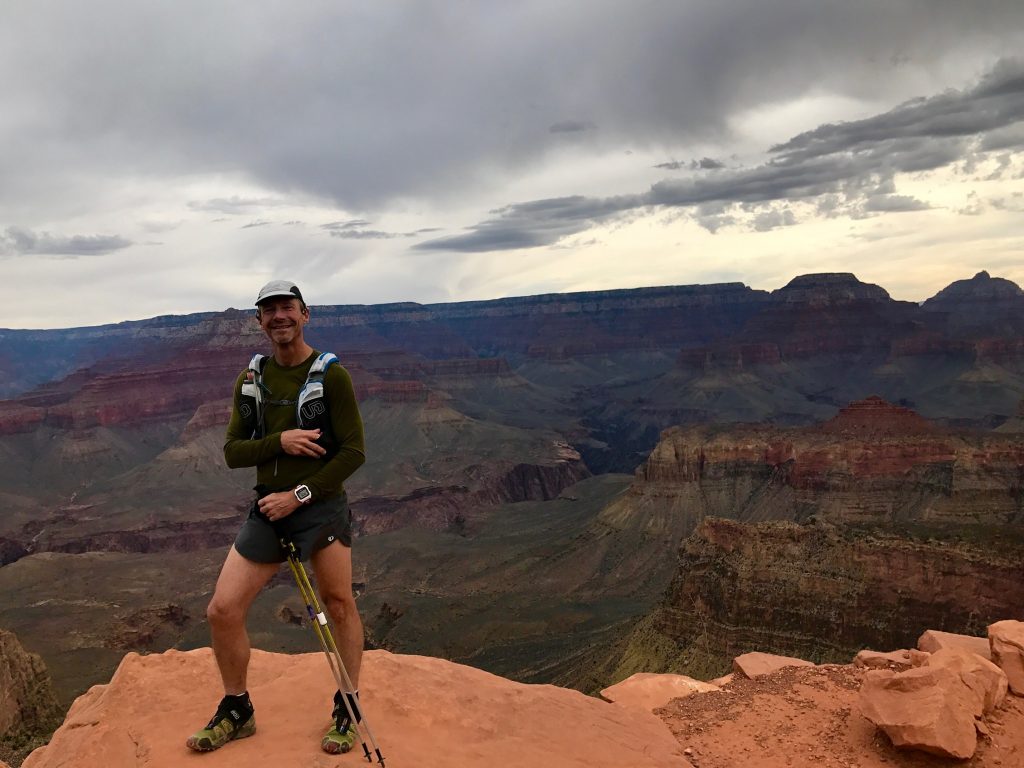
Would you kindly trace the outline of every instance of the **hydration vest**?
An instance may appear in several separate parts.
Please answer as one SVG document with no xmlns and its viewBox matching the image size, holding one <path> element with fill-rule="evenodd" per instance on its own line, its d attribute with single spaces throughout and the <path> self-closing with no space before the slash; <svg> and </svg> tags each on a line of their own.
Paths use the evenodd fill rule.
<svg viewBox="0 0 1024 768">
<path fill-rule="evenodd" d="M 313 363 L 295 401 L 297 427 L 303 429 L 319 429 L 322 435 L 316 442 L 328 450 L 328 457 L 333 454 L 336 448 L 325 398 L 323 381 L 327 370 L 331 364 L 341 364 L 333 353 L 321 353 Z M 265 436 L 265 409 L 268 404 L 284 404 L 267 399 L 269 392 L 262 382 L 262 376 L 268 357 L 257 353 L 250 361 L 242 386 L 239 411 L 250 439 L 259 439 Z"/>
</svg>

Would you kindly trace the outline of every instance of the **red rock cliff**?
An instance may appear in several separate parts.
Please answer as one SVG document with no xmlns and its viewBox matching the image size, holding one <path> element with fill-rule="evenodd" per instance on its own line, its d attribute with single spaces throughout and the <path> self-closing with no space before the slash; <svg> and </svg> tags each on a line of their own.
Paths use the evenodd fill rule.
<svg viewBox="0 0 1024 768">
<path fill-rule="evenodd" d="M 56 725 L 60 710 L 52 689 L 50 678 L 40 657 L 29 653 L 23 648 L 14 634 L 0 629 L 0 740 L 19 742 L 52 728 Z"/>
<path fill-rule="evenodd" d="M 1024 578 L 1019 565 L 1024 557 L 1024 540 L 989 543 L 946 540 L 914 541 L 892 534 L 839 529 L 826 525 L 801 526 L 790 523 L 763 523 L 755 526 L 709 518 L 682 544 L 677 574 L 653 620 L 655 631 L 673 645 L 675 658 L 703 668 L 749 650 L 762 650 L 820 660 L 844 661 L 862 648 L 913 648 L 921 625 L 951 632 L 984 635 L 986 625 L 1002 617 L 1024 619 L 1024 607 L 1018 597 L 1024 592 Z"/>
<path fill-rule="evenodd" d="M 679 498 L 697 519 L 710 515 L 748 521 L 771 520 L 801 520 L 817 514 L 841 522 L 892 522 L 912 520 L 931 523 L 968 523 L 1024 526 L 1024 444 L 1012 433 L 982 433 L 941 430 L 907 409 L 871 397 L 842 409 L 835 418 L 818 426 L 806 428 L 775 428 L 764 426 L 708 426 L 668 429 L 646 462 L 637 471 L 636 493 Z"/>
</svg>

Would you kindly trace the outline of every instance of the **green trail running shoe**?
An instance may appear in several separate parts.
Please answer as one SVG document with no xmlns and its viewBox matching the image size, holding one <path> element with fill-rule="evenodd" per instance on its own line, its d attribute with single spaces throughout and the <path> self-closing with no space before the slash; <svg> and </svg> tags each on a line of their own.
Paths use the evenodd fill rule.
<svg viewBox="0 0 1024 768">
<path fill-rule="evenodd" d="M 332 727 L 324 736 L 321 743 L 322 750 L 330 754 L 337 754 L 346 753 L 352 749 L 357 738 L 356 729 L 352 724 L 343 700 L 340 691 L 335 694 L 332 716 L 334 722 Z M 348 694 L 349 698 L 349 703 L 357 717 L 357 722 L 361 717 L 357 702 L 352 694 Z"/>
<path fill-rule="evenodd" d="M 356 740 L 356 735 L 355 728 L 350 725 L 345 725 L 343 731 L 338 729 L 337 725 L 334 725 L 325 735 L 322 740 L 321 745 L 322 750 L 330 754 L 337 754 L 346 753 L 352 749 Z"/>
<path fill-rule="evenodd" d="M 206 727 L 188 738 L 186 745 L 191 749 L 201 752 L 213 751 L 233 740 L 245 738 L 254 734 L 256 729 L 255 719 L 252 706 L 247 699 L 241 705 L 226 698 L 221 701 L 215 714 Z"/>
</svg>

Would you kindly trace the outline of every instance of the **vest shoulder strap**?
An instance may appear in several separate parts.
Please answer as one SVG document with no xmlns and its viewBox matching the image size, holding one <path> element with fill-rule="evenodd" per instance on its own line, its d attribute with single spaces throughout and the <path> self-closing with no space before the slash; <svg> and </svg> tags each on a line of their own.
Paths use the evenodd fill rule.
<svg viewBox="0 0 1024 768">
<path fill-rule="evenodd" d="M 266 364 L 267 356 L 257 353 L 252 358 L 247 369 L 257 374 L 261 374 Z"/>
<path fill-rule="evenodd" d="M 263 394 L 261 381 L 262 373 L 266 363 L 266 356 L 257 354 L 251 359 L 243 380 L 239 405 L 239 412 L 251 439 L 263 437 Z"/>
<path fill-rule="evenodd" d="M 330 422 L 325 398 L 324 379 L 330 365 L 339 363 L 338 358 L 332 353 L 321 353 L 316 359 L 311 366 L 305 382 L 298 395 L 296 406 L 296 421 L 301 428 L 309 429 L 316 428 L 320 429 L 325 436 L 330 434 Z"/>
<path fill-rule="evenodd" d="M 307 379 L 309 380 L 316 376 L 322 379 L 330 365 L 335 364 L 340 364 L 337 356 L 329 352 L 319 354 L 311 367 Z"/>
</svg>

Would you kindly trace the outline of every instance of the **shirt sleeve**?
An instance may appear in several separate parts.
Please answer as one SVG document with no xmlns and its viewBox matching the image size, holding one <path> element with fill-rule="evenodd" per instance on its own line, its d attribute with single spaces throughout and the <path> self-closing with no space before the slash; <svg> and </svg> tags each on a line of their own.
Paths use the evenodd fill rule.
<svg viewBox="0 0 1024 768">
<path fill-rule="evenodd" d="M 242 387 L 246 374 L 244 370 L 239 376 L 235 384 L 231 417 L 228 425 L 224 447 L 224 454 L 227 466 L 233 468 L 256 466 L 282 453 L 280 432 L 270 434 L 260 439 L 249 439 L 251 433 L 247 430 L 239 409 Z"/>
<path fill-rule="evenodd" d="M 324 387 L 333 432 L 338 449 L 334 456 L 313 475 L 304 481 L 311 491 L 314 501 L 333 495 L 341 489 L 344 481 L 356 471 L 365 461 L 365 451 L 363 425 L 349 372 L 339 364 L 330 366 L 325 374 Z"/>
</svg>

